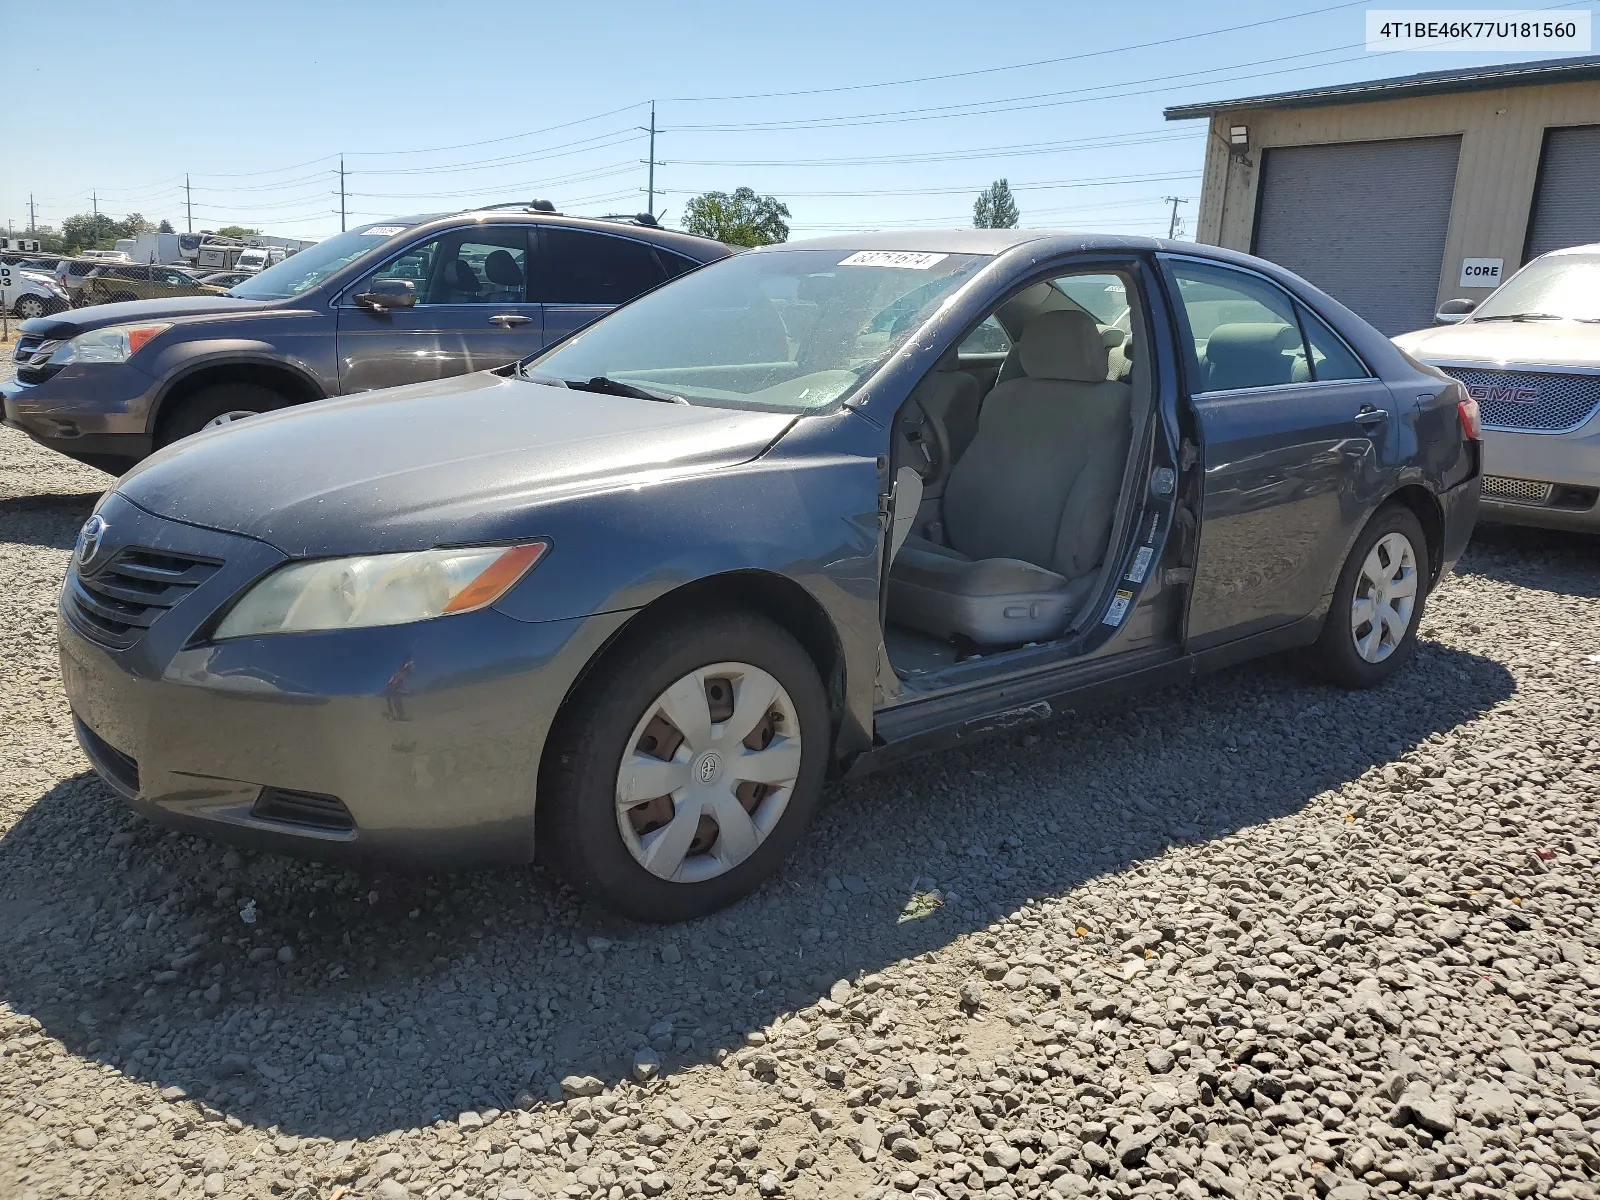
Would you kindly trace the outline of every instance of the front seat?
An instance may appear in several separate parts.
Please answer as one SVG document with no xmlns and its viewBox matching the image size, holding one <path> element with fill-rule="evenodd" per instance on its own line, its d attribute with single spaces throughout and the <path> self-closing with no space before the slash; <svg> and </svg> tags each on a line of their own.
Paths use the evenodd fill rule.
<svg viewBox="0 0 1600 1200">
<path fill-rule="evenodd" d="M 890 567 L 889 621 L 944 638 L 963 637 L 978 645 L 1011 645 L 1059 637 L 1092 587 L 1107 549 L 1131 434 L 1132 388 L 1107 379 L 1107 346 L 1093 319 L 1081 310 L 1057 310 L 1035 316 L 1018 342 L 1023 375 L 995 386 L 983 403 L 977 433 L 953 470 L 944 492 L 943 523 L 948 545 L 909 537 Z"/>
<path fill-rule="evenodd" d="M 480 284 L 477 276 L 470 265 L 461 259 L 455 259 L 451 264 L 452 286 L 452 301 L 457 303 L 477 301 L 480 290 Z"/>
<path fill-rule="evenodd" d="M 494 286 L 497 294 L 490 296 L 491 301 L 520 302 L 523 298 L 523 274 L 510 251 L 499 249 L 491 252 L 484 260 L 484 272 L 489 283 Z"/>
</svg>

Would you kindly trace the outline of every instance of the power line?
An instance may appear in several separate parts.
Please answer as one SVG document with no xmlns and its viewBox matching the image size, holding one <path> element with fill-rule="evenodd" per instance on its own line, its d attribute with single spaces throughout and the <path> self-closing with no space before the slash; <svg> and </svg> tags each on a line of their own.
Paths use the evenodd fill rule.
<svg viewBox="0 0 1600 1200">
<path fill-rule="evenodd" d="M 1207 37 L 1246 30 L 1360 6 L 1367 0 L 1348 0 L 1332 6 L 1274 17 L 1246 23 L 1151 41 L 1019 63 L 888 81 L 776 92 L 707 96 L 668 97 L 667 101 L 682 103 L 740 101 L 762 99 L 775 99 L 859 91 L 957 79 L 1058 64 L 1181 43 Z"/>
<path fill-rule="evenodd" d="M 753 160 L 702 160 L 678 159 L 662 160 L 665 165 L 729 167 L 842 166 L 868 166 L 1010 157 L 1113 148 L 1125 146 L 1189 140 L 1203 140 L 1204 131 L 1183 133 L 1162 133 L 1158 135 L 1041 143 L 1023 143 L 1004 146 L 898 155 L 805 159 Z"/>
<path fill-rule="evenodd" d="M 1102 92 L 1112 88 L 1187 79 L 1271 63 L 1289 62 L 1362 47 L 1361 42 L 1291 55 L 1167 75 L 989 100 L 869 113 L 848 114 L 832 117 L 811 117 L 786 120 L 675 125 L 663 127 L 663 132 L 723 132 L 809 130 L 988 115 L 1147 94 L 1143 92 L 1125 92 L 1102 96 L 1083 96 L 1089 92 Z M 1216 84 L 1368 59 L 1373 56 L 1364 53 L 1357 57 L 1212 80 L 1199 80 L 1187 86 L 1209 86 Z"/>
</svg>

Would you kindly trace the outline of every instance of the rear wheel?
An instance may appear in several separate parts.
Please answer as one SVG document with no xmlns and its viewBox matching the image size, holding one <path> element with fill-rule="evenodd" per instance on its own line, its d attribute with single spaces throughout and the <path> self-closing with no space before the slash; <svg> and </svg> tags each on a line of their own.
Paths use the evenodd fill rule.
<svg viewBox="0 0 1600 1200">
<path fill-rule="evenodd" d="M 578 890 L 635 920 L 675 922 L 710 913 L 748 894 L 777 868 L 807 825 L 820 793 L 827 760 L 830 724 L 823 688 L 812 660 L 790 635 L 761 617 L 733 611 L 658 625 L 620 642 L 563 713 L 551 740 L 539 794 L 541 857 Z"/>
<path fill-rule="evenodd" d="M 1313 652 L 1320 671 L 1332 681 L 1348 688 L 1369 688 L 1385 681 L 1414 655 L 1418 628 L 1422 618 L 1428 590 L 1428 550 L 1425 536 L 1415 515 L 1397 503 L 1379 511 L 1357 541 L 1341 573 L 1324 627 Z"/>
<path fill-rule="evenodd" d="M 288 402 L 283 395 L 266 386 L 249 383 L 227 383 L 201 389 L 180 401 L 175 409 L 161 421 L 156 438 L 156 447 L 162 447 L 207 428 L 217 427 L 286 406 Z"/>
</svg>

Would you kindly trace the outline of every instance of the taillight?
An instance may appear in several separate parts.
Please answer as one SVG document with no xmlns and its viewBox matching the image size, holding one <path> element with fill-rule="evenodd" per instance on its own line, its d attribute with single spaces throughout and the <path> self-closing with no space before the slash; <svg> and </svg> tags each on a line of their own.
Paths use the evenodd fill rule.
<svg viewBox="0 0 1600 1200">
<path fill-rule="evenodd" d="M 1477 399 L 1469 398 L 1458 403 L 1458 411 L 1463 434 L 1468 440 L 1482 441 L 1482 427 L 1480 411 Z"/>
</svg>

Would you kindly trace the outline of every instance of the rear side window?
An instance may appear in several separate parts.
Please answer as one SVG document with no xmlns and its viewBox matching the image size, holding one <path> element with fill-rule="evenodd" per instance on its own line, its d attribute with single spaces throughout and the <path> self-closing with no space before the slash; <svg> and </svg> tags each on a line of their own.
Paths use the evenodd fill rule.
<svg viewBox="0 0 1600 1200">
<path fill-rule="evenodd" d="M 655 254 L 665 273 L 665 279 L 671 279 L 694 269 L 702 264 L 686 257 L 656 246 Z"/>
<path fill-rule="evenodd" d="M 1372 373 L 1329 326 L 1303 305 L 1296 305 L 1311 354 L 1311 377 L 1318 382 L 1353 379 L 1370 378 Z"/>
<path fill-rule="evenodd" d="M 629 239 L 579 230 L 546 226 L 541 229 L 539 262 L 534 279 L 536 298 L 544 303 L 614 305 L 623 304 L 664 281 L 652 247 Z"/>
<path fill-rule="evenodd" d="M 1208 264 L 1181 261 L 1171 263 L 1189 333 L 1186 345 L 1195 393 L 1277 386 L 1310 380 L 1306 351 L 1292 299 L 1282 289 L 1259 277 Z"/>
</svg>

